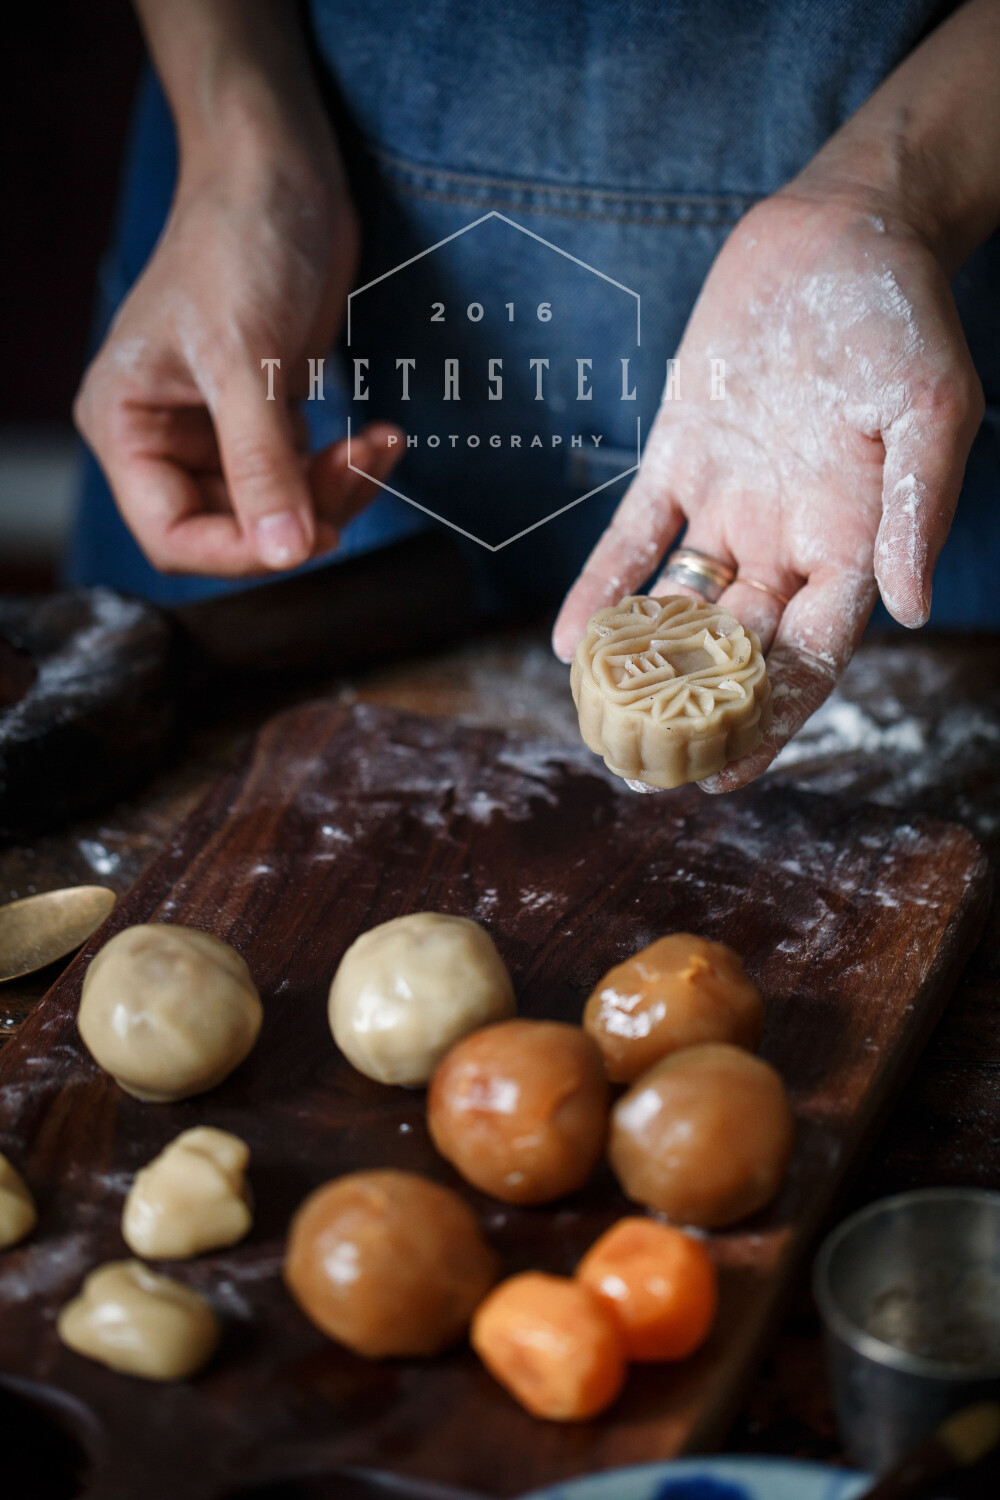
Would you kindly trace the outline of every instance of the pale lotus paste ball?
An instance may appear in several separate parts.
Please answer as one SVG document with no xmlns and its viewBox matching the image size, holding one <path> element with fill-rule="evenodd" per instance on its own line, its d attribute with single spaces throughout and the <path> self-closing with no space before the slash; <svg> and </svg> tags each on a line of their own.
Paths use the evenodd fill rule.
<svg viewBox="0 0 1000 1500">
<path fill-rule="evenodd" d="M 12 1246 L 26 1236 L 34 1228 L 37 1218 L 35 1204 L 24 1180 L 7 1158 L 0 1152 L 0 1251 Z"/>
<path fill-rule="evenodd" d="M 336 972 L 329 995 L 329 1022 L 337 1045 L 357 1070 L 382 1083 L 412 1086 L 425 1084 L 452 1045 L 470 1032 L 514 1014 L 515 999 L 510 976 L 489 935 L 474 920 L 427 911 L 394 919 L 364 933 L 347 949 Z"/>
<path fill-rule="evenodd" d="M 129 927 L 112 938 L 91 962 L 84 981 L 78 1021 L 81 1037 L 94 1058 L 129 1093 L 143 1100 L 162 1102 L 177 1100 L 208 1090 L 223 1080 L 248 1055 L 259 1033 L 263 1014 L 259 996 L 244 960 L 229 945 L 201 931 L 173 925 L 153 924 Z"/>
<path fill-rule="evenodd" d="M 221 1335 L 221 1325 L 208 1300 L 187 1286 L 155 1272 L 136 1259 L 102 1264 L 88 1275 L 78 1295 L 59 1312 L 56 1326 L 60 1340 L 75 1352 L 125 1374 L 156 1381 L 179 1381 L 196 1373 L 212 1357 Z"/>
</svg>

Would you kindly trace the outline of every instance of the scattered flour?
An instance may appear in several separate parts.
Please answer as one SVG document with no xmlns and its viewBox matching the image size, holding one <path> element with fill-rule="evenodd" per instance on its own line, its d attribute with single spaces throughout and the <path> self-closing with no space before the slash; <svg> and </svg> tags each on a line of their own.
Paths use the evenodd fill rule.
<svg viewBox="0 0 1000 1500">
<path fill-rule="evenodd" d="M 95 873 L 107 876 L 115 874 L 121 866 L 121 856 L 97 840 L 81 838 L 78 842 L 78 846 L 88 865 Z"/>
<path fill-rule="evenodd" d="M 802 762 L 855 752 L 870 754 L 882 752 L 904 755 L 920 755 L 927 749 L 928 731 L 926 722 L 914 716 L 906 716 L 884 726 L 857 704 L 845 699 L 835 692 L 826 700 L 794 739 L 781 751 L 772 764 L 771 770 L 783 770 Z"/>
<path fill-rule="evenodd" d="M 530 888 L 524 888 L 520 891 L 519 898 L 522 906 L 530 911 L 540 910 L 552 905 L 556 899 L 555 895 L 551 892 L 545 891 L 540 891 Z"/>
</svg>

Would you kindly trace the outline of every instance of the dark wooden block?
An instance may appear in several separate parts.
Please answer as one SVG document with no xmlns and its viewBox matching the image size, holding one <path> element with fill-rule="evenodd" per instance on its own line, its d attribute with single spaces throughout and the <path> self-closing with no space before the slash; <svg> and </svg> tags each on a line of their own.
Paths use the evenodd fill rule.
<svg viewBox="0 0 1000 1500">
<path fill-rule="evenodd" d="M 24 838 L 59 825 L 90 808 L 127 793 L 151 775 L 161 761 L 173 727 L 175 708 L 169 673 L 171 627 L 166 618 L 150 606 L 103 588 L 21 598 L 0 597 L 0 839 Z"/>
</svg>

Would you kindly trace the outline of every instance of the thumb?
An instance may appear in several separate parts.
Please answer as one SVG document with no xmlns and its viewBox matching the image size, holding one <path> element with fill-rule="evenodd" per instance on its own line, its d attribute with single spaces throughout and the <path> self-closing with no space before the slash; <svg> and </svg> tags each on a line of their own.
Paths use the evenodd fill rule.
<svg viewBox="0 0 1000 1500">
<path fill-rule="evenodd" d="M 673 425 L 663 420 L 662 411 L 650 434 L 640 467 L 606 529 L 599 539 L 563 603 L 553 629 L 553 650 L 560 660 L 569 664 L 592 615 L 599 609 L 618 602 L 647 580 L 684 523 L 684 515 L 673 491 Z"/>
<path fill-rule="evenodd" d="M 968 454 L 983 412 L 982 393 L 974 374 L 972 378 L 932 388 L 924 400 L 911 405 L 884 429 L 885 458 L 883 470 L 882 515 L 875 542 L 874 572 L 885 606 L 898 622 L 910 629 L 925 625 L 930 613 L 933 570 L 948 534 L 957 504 Z"/>
<path fill-rule="evenodd" d="M 281 372 L 274 369 L 274 401 L 266 399 L 266 387 L 248 362 L 225 379 L 212 406 L 222 466 L 230 501 L 243 532 L 262 563 L 273 570 L 291 568 L 307 560 L 312 553 L 316 533 L 311 496 L 303 464 L 296 450 Z"/>
</svg>

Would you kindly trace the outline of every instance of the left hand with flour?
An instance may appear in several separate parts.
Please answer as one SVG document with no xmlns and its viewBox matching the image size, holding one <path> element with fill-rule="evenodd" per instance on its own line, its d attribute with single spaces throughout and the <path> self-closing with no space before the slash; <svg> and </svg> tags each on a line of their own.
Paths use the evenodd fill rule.
<svg viewBox="0 0 1000 1500">
<path fill-rule="evenodd" d="M 897 621 L 914 629 L 929 618 L 932 573 L 954 513 L 969 450 L 983 413 L 983 398 L 947 278 L 1000 220 L 1000 111 L 990 79 L 1000 56 L 1000 6 L 973 0 L 923 44 L 791 184 L 749 212 L 724 245 L 704 285 L 678 352 L 681 399 L 664 400 L 649 436 L 640 470 L 564 604 L 553 635 L 556 653 L 569 660 L 591 614 L 641 587 L 686 524 L 685 544 L 727 563 L 739 573 L 719 601 L 762 638 L 774 700 L 774 722 L 759 749 L 702 784 L 707 791 L 730 791 L 757 777 L 829 693 L 858 643 L 878 592 Z M 712 400 L 708 378 L 710 358 L 725 360 L 725 398 Z M 993 102 L 973 107 L 978 80 Z M 652 586 L 652 593 L 681 591 L 673 581 Z M 766 584 L 775 594 L 742 583 L 739 575 Z"/>
</svg>

